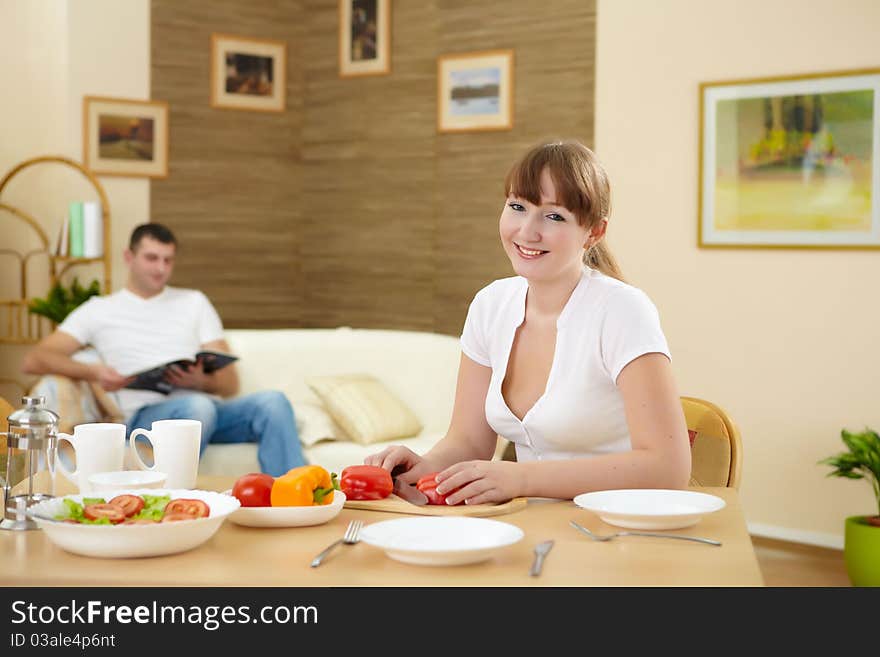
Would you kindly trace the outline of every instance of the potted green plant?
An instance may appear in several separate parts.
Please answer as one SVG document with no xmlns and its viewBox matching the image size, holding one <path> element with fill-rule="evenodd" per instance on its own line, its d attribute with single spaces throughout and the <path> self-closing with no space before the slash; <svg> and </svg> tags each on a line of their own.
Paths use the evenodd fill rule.
<svg viewBox="0 0 880 657">
<path fill-rule="evenodd" d="M 100 286 L 98 280 L 93 280 L 88 288 L 83 287 L 75 276 L 69 289 L 64 287 L 59 280 L 48 292 L 46 299 L 36 298 L 32 299 L 29 305 L 29 312 L 46 317 L 56 324 L 60 323 L 77 307 L 93 296 L 100 295 Z"/>
<path fill-rule="evenodd" d="M 848 575 L 854 586 L 880 586 L 880 435 L 875 431 L 867 428 L 863 433 L 853 433 L 843 429 L 840 436 L 849 450 L 819 461 L 820 464 L 829 465 L 835 469 L 827 475 L 856 479 L 867 479 L 872 486 L 876 502 L 875 515 L 849 516 L 845 522 L 845 535 L 844 554 Z"/>
</svg>

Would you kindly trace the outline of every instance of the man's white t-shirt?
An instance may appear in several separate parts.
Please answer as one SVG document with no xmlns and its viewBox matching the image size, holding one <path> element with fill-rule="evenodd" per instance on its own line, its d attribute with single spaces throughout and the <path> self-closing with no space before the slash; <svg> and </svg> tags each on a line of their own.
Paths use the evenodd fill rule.
<svg viewBox="0 0 880 657">
<path fill-rule="evenodd" d="M 126 376 L 160 365 L 168 361 L 193 357 L 203 344 L 223 338 L 223 327 L 218 314 L 206 296 L 200 291 L 166 286 L 162 292 L 150 298 L 143 298 L 126 289 L 107 296 L 93 297 L 73 311 L 57 328 L 70 335 L 82 344 L 94 347 L 103 363 Z M 122 389 L 115 394 L 119 405 L 127 420 L 140 407 L 166 400 L 170 397 L 154 391 Z"/>
<path fill-rule="evenodd" d="M 461 338 L 462 350 L 469 359 L 493 369 L 485 406 L 487 422 L 498 434 L 516 444 L 517 460 L 523 461 L 576 458 L 630 450 L 631 443 L 621 395 L 616 385 L 617 376 L 629 362 L 646 353 L 670 354 L 656 308 L 643 291 L 586 267 L 580 280 L 558 318 L 555 354 L 544 393 L 520 421 L 508 407 L 501 392 L 516 331 L 524 320 L 528 281 L 521 276 L 497 280 L 478 292 L 470 306 Z"/>
</svg>

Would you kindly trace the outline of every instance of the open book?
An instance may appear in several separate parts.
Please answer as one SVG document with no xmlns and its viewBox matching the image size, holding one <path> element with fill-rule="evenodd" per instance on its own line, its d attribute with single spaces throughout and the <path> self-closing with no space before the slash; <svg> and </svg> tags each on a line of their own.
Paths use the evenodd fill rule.
<svg viewBox="0 0 880 657">
<path fill-rule="evenodd" d="M 237 356 L 223 352 L 208 350 L 199 351 L 192 359 L 184 359 L 174 360 L 134 374 L 135 380 L 125 388 L 134 389 L 151 390 L 168 395 L 175 387 L 164 378 L 168 368 L 175 365 L 185 370 L 201 360 L 205 373 L 209 374 L 218 370 L 237 360 Z"/>
</svg>

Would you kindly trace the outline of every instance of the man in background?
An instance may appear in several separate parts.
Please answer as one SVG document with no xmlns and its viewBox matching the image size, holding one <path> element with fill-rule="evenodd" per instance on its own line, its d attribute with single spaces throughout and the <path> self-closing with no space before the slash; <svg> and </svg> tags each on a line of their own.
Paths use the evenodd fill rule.
<svg viewBox="0 0 880 657">
<path fill-rule="evenodd" d="M 260 470 L 275 477 L 305 463 L 292 408 L 283 392 L 266 391 L 236 398 L 240 384 L 234 363 L 207 374 L 201 361 L 184 369 L 173 365 L 165 377 L 174 388 L 168 395 L 156 391 L 125 388 L 134 380 L 131 375 L 171 361 L 192 358 L 199 350 L 229 351 L 219 316 L 207 297 L 199 290 L 169 287 L 178 243 L 169 228 L 154 222 L 135 227 L 124 257 L 129 272 L 126 286 L 112 295 L 91 298 L 68 315 L 55 332 L 39 342 L 25 356 L 21 370 L 30 374 L 54 374 L 96 382 L 109 392 L 114 392 L 130 432 L 136 428 L 150 429 L 155 420 L 185 418 L 199 420 L 202 424 L 201 450 L 211 443 L 257 442 Z M 85 363 L 72 359 L 73 354 L 90 344 L 101 358 L 101 363 Z"/>
</svg>

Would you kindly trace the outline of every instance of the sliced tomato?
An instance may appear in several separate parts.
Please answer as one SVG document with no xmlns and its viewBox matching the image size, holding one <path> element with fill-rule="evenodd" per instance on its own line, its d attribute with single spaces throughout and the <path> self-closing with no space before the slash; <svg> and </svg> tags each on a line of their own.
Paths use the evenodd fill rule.
<svg viewBox="0 0 880 657">
<path fill-rule="evenodd" d="M 166 512 L 163 516 L 161 522 L 165 523 L 166 522 L 184 521 L 196 519 L 196 516 L 190 515 L 189 513 L 175 512 L 170 513 Z"/>
<path fill-rule="evenodd" d="M 109 500 L 108 504 L 118 506 L 123 512 L 126 517 L 130 517 L 140 512 L 144 508 L 145 503 L 142 497 L 136 495 L 126 494 L 121 494 Z"/>
<path fill-rule="evenodd" d="M 116 524 L 123 522 L 125 519 L 125 515 L 121 509 L 117 506 L 106 503 L 99 503 L 86 505 L 83 510 L 84 517 L 90 520 L 98 520 L 102 518 L 107 518 L 111 523 Z"/>
<path fill-rule="evenodd" d="M 147 518 L 128 518 L 122 523 L 128 525 L 143 524 L 157 524 L 158 521 Z M 191 519 L 188 516 L 187 519 Z"/>
<path fill-rule="evenodd" d="M 175 514 L 180 513 L 189 515 L 192 518 L 208 517 L 210 513 L 210 508 L 204 500 L 185 498 L 177 498 L 169 502 L 165 507 L 164 514 Z"/>
</svg>

